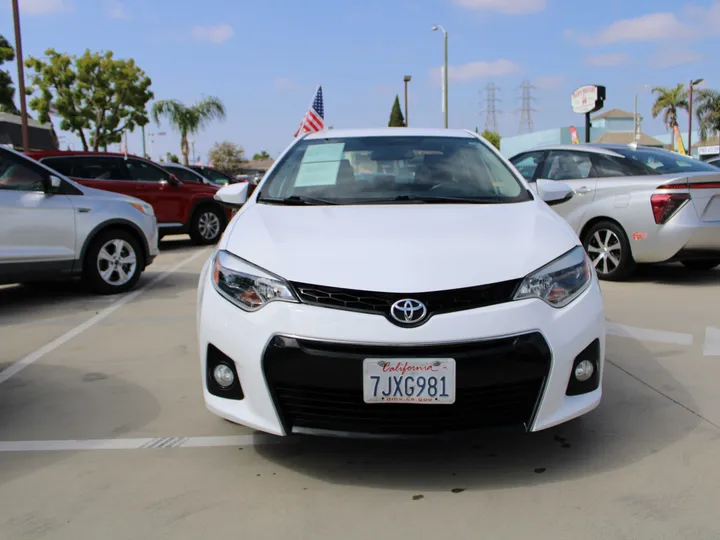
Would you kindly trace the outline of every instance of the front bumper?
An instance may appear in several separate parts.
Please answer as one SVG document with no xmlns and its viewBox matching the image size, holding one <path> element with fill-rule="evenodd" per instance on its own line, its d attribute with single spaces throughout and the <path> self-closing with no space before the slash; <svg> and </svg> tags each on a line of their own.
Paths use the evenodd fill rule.
<svg viewBox="0 0 720 540">
<path fill-rule="evenodd" d="M 605 344 L 604 308 L 597 281 L 567 308 L 555 309 L 538 300 L 527 300 L 435 316 L 418 328 L 399 328 L 381 316 L 306 305 L 275 302 L 254 313 L 243 312 L 216 293 L 207 272 L 202 273 L 198 298 L 198 326 L 204 399 L 209 410 L 228 420 L 277 435 L 314 431 L 359 434 L 429 434 L 475 429 L 493 425 L 522 425 L 529 431 L 542 430 L 587 413 L 600 403 Z M 454 405 L 365 404 L 362 398 L 362 360 L 371 356 L 419 357 L 453 357 L 457 364 L 457 396 Z M 208 390 L 208 350 L 212 361 L 218 354 L 233 361 L 242 389 L 242 400 L 216 396 Z M 598 388 L 575 396 L 567 390 L 576 357 L 594 343 L 598 360 Z"/>
</svg>

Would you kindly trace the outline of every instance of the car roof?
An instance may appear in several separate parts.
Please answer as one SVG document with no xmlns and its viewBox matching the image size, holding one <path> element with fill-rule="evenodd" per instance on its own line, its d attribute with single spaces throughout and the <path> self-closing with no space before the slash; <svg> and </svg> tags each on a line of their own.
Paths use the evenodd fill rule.
<svg viewBox="0 0 720 540">
<path fill-rule="evenodd" d="M 44 150 L 42 151 L 33 151 L 27 152 L 27 155 L 36 159 L 48 157 L 60 157 L 83 156 L 112 157 L 125 157 L 143 159 L 142 157 L 133 154 L 129 154 L 113 152 L 76 151 L 72 150 Z"/>
<path fill-rule="evenodd" d="M 582 144 L 555 144 L 543 145 L 519 152 L 519 153 L 515 155 L 524 154 L 529 152 L 553 150 L 576 151 L 590 152 L 600 154 L 616 156 L 620 155 L 614 150 L 623 148 L 628 149 L 629 147 L 625 145 L 608 145 L 592 143 L 586 143 Z"/>
<path fill-rule="evenodd" d="M 451 137 L 474 138 L 473 133 L 467 130 L 453 129 L 429 128 L 390 128 L 341 129 L 325 130 L 308 134 L 305 139 L 312 140 L 332 138 L 384 137 L 390 136 L 445 137 Z"/>
<path fill-rule="evenodd" d="M 164 161 L 157 163 L 160 165 L 164 167 L 174 167 L 183 169 L 191 171 L 196 173 L 196 171 L 194 171 L 188 166 L 173 162 L 165 162 Z"/>
</svg>

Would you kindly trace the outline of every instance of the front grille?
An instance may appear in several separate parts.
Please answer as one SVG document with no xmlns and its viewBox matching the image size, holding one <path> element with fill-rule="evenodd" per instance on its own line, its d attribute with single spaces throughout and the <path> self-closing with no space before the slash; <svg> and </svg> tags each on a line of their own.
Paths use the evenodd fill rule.
<svg viewBox="0 0 720 540">
<path fill-rule="evenodd" d="M 425 304 L 429 316 L 484 307 L 511 301 L 517 287 L 522 280 L 517 279 L 485 285 L 451 290 L 412 293 L 398 293 L 376 292 L 338 288 L 294 282 L 291 284 L 303 303 L 332 308 L 384 315 L 389 318 L 390 308 L 396 301 L 409 298 L 415 299 Z"/>
<path fill-rule="evenodd" d="M 265 375 L 279 415 L 288 434 L 295 427 L 374 434 L 429 435 L 479 429 L 496 426 L 529 426 L 550 369 L 551 355 L 548 345 L 538 332 L 517 337 L 475 342 L 421 346 L 385 346 L 319 342 L 285 337 L 274 337 L 262 358 Z M 384 358 L 456 358 L 456 400 L 452 405 L 368 404 L 363 401 L 362 380 L 362 360 L 373 357 Z"/>
</svg>

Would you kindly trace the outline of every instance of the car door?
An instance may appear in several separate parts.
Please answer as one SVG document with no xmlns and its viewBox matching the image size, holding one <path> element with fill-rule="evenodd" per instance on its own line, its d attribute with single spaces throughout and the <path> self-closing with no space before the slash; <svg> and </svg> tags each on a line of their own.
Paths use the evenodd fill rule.
<svg viewBox="0 0 720 540">
<path fill-rule="evenodd" d="M 170 173 L 148 161 L 130 157 L 126 162 L 127 169 L 136 186 L 136 196 L 152 205 L 159 223 L 166 226 L 183 225 L 187 220 L 185 207 L 189 198 L 188 190 L 180 181 L 174 180 Z"/>
<path fill-rule="evenodd" d="M 588 206 L 594 199 L 597 182 L 596 175 L 590 153 L 581 151 L 559 150 L 551 150 L 544 161 L 542 169 L 536 176 L 536 181 L 541 179 L 561 182 L 573 188 L 573 197 L 567 201 L 551 207 L 559 214 L 578 232 L 582 222 Z"/>
<path fill-rule="evenodd" d="M 2 217 L 0 229 L 0 279 L 13 275 L 27 276 L 38 274 L 44 271 L 71 271 L 76 255 L 75 211 L 68 195 L 49 193 L 49 174 L 30 160 L 0 149 L 0 213 Z"/>
<path fill-rule="evenodd" d="M 123 194 L 135 197 L 135 186 L 123 164 L 123 157 L 74 155 L 72 156 L 42 158 L 42 163 L 75 180 L 79 183 L 89 187 Z"/>
</svg>

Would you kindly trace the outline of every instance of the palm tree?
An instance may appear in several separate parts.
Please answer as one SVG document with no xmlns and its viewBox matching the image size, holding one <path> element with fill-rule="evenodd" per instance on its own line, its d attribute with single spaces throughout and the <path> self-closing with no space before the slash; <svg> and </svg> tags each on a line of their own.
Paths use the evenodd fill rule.
<svg viewBox="0 0 720 540">
<path fill-rule="evenodd" d="M 197 133 L 208 125 L 213 120 L 226 118 L 226 109 L 218 97 L 207 97 L 200 101 L 188 106 L 176 100 L 162 100 L 155 103 L 152 109 L 152 117 L 159 126 L 161 117 L 165 117 L 171 126 L 181 134 L 181 152 L 184 158 L 184 164 L 189 165 L 189 149 L 188 136 Z"/>
<path fill-rule="evenodd" d="M 652 108 L 652 115 L 655 119 L 659 114 L 663 113 L 663 119 L 666 126 L 671 129 L 678 125 L 678 110 L 683 110 L 688 111 L 689 107 L 688 102 L 688 95 L 683 83 L 679 83 L 675 88 L 656 87 L 652 89 L 652 93 L 657 93 L 658 96 Z"/>
<path fill-rule="evenodd" d="M 709 135 L 713 133 L 720 134 L 720 91 L 709 89 L 703 89 L 698 91 L 696 114 L 700 128 L 700 134 L 702 139 L 707 139 Z"/>
</svg>

